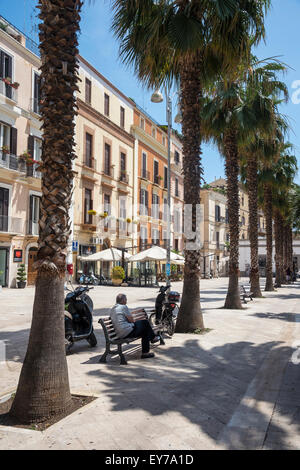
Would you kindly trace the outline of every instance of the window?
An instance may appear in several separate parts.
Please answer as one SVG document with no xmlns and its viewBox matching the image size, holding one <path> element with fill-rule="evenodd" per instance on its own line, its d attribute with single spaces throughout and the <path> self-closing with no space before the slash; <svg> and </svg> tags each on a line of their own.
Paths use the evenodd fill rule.
<svg viewBox="0 0 300 470">
<path fill-rule="evenodd" d="M 245 223 L 245 218 L 243 215 L 242 220 L 242 224 L 244 227 Z"/>
<path fill-rule="evenodd" d="M 168 189 L 168 168 L 166 167 L 164 167 L 164 189 Z"/>
<path fill-rule="evenodd" d="M 0 50 L 0 78 L 8 78 L 12 80 L 13 76 L 13 60 L 11 56 L 4 52 L 5 51 Z M 9 85 L 1 81 L 1 93 L 3 94 L 10 99 L 13 98 L 13 88 Z"/>
<path fill-rule="evenodd" d="M 92 224 L 92 215 L 88 214 L 88 210 L 89 211 L 93 209 L 92 192 L 90 189 L 85 189 L 85 193 L 84 198 L 85 196 L 84 205 L 84 223 L 87 224 Z"/>
<path fill-rule="evenodd" d="M 120 176 L 120 180 L 124 182 L 127 182 L 126 167 L 126 154 L 122 152 L 121 151 L 120 158 L 120 169 L 121 171 Z"/>
<path fill-rule="evenodd" d="M 40 114 L 40 77 L 38 73 L 36 72 L 34 72 L 33 83 L 33 112 L 37 114 Z"/>
<path fill-rule="evenodd" d="M 84 164 L 89 167 L 92 168 L 93 164 L 92 152 L 93 142 L 93 137 L 91 134 L 87 133 L 86 134 L 85 153 Z"/>
<path fill-rule="evenodd" d="M 154 161 L 154 180 L 153 180 L 155 184 L 159 184 L 159 165 L 158 161 Z"/>
<path fill-rule="evenodd" d="M 39 235 L 39 227 L 40 209 L 40 205 L 41 197 L 33 195 L 31 195 L 30 198 L 30 205 L 29 226 L 29 234 L 37 236 Z"/>
<path fill-rule="evenodd" d="M 141 226 L 140 233 L 140 247 L 141 251 L 142 251 L 147 248 L 148 238 L 148 231 L 147 227 Z"/>
<path fill-rule="evenodd" d="M 104 173 L 109 176 L 111 176 L 111 147 L 110 145 L 106 143 L 105 146 L 105 151 L 104 168 Z"/>
<path fill-rule="evenodd" d="M 220 206 L 216 205 L 215 208 L 215 220 L 216 222 L 220 222 L 221 220 L 221 210 Z"/>
<path fill-rule="evenodd" d="M 140 120 L 140 125 L 141 129 L 145 130 L 145 122 L 144 118 L 141 117 Z"/>
<path fill-rule="evenodd" d="M 220 232 L 216 232 L 216 244 L 218 250 L 220 247 Z"/>
<path fill-rule="evenodd" d="M 228 210 L 226 207 L 225 214 L 225 223 L 228 224 L 229 222 L 229 215 Z"/>
<path fill-rule="evenodd" d="M 140 215 L 148 215 L 148 205 L 149 207 L 148 198 L 148 191 L 144 190 L 146 189 L 141 189 L 140 192 Z"/>
<path fill-rule="evenodd" d="M 160 245 L 160 234 L 159 229 L 155 228 L 152 228 L 152 244 L 155 245 Z"/>
<path fill-rule="evenodd" d="M 156 131 L 155 127 L 152 127 L 152 136 L 155 140 L 156 136 Z"/>
<path fill-rule="evenodd" d="M 163 216 L 163 221 L 167 222 L 168 220 L 168 214 L 169 210 L 168 209 L 168 203 L 167 198 L 164 198 Z"/>
<path fill-rule="evenodd" d="M 175 196 L 178 197 L 179 197 L 179 182 L 178 178 L 175 178 Z"/>
<path fill-rule="evenodd" d="M 41 161 L 42 155 L 42 140 L 31 135 L 28 138 L 28 150 L 34 160 L 39 161 Z M 41 177 L 41 173 L 36 171 L 35 169 L 36 165 L 30 165 L 32 166 L 27 166 L 27 176 L 30 176 L 39 178 Z"/>
<path fill-rule="evenodd" d="M 178 165 L 180 162 L 180 156 L 178 152 L 178 151 L 175 150 L 175 152 L 174 159 L 176 164 Z"/>
<path fill-rule="evenodd" d="M 144 178 L 147 178 L 147 157 L 146 153 L 143 152 L 142 157 L 142 175 L 140 175 Z"/>
<path fill-rule="evenodd" d="M 176 209 L 175 211 L 174 209 L 174 232 L 176 233 L 180 233 L 181 231 L 181 214 L 180 210 Z"/>
<path fill-rule="evenodd" d="M 122 107 L 120 107 L 120 125 L 123 129 L 125 126 L 125 109 Z"/>
<path fill-rule="evenodd" d="M 110 98 L 105 92 L 104 97 L 104 112 L 105 116 L 109 117 L 110 113 Z"/>
<path fill-rule="evenodd" d="M 158 195 L 154 193 L 152 195 L 152 208 L 151 212 L 152 218 L 157 219 L 159 219 L 159 213 L 160 203 L 160 199 Z"/>
<path fill-rule="evenodd" d="M 119 230 L 122 232 L 126 232 L 126 226 L 127 222 L 126 221 L 127 217 L 126 204 L 126 198 L 122 197 L 121 199 L 120 197 L 120 215 Z"/>
<path fill-rule="evenodd" d="M 87 78 L 85 80 L 85 100 L 87 104 L 91 104 L 91 97 L 92 89 L 92 85 L 91 81 Z"/>
<path fill-rule="evenodd" d="M 163 134 L 162 139 L 162 145 L 165 146 L 166 146 L 166 138 Z"/>
<path fill-rule="evenodd" d="M 6 125 L 7 124 L 0 123 L 0 149 L 2 149 L 4 147 L 10 148 L 10 130 L 11 130 L 10 126 Z"/>
<path fill-rule="evenodd" d="M 8 218 L 9 198 L 9 190 L 5 188 L 0 187 L 0 231 L 8 232 Z"/>
</svg>

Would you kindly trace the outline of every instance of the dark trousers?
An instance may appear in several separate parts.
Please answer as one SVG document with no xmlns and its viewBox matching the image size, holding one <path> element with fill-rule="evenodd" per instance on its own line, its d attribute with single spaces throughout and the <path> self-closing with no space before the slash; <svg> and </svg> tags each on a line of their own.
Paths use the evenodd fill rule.
<svg viewBox="0 0 300 470">
<path fill-rule="evenodd" d="M 155 335 L 155 334 L 148 320 L 139 320 L 134 323 L 134 328 L 131 333 L 127 336 L 128 338 L 133 337 L 142 337 L 142 353 L 148 353 L 150 350 L 150 341 L 154 339 Z"/>
</svg>

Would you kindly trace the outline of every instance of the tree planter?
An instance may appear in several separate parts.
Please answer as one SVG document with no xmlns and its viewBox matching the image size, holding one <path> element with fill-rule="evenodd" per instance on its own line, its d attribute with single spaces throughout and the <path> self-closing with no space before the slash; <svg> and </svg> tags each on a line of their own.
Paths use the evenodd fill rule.
<svg viewBox="0 0 300 470">
<path fill-rule="evenodd" d="M 22 282 L 17 282 L 18 289 L 24 289 L 26 286 L 26 282 L 24 281 L 20 281 Z"/>
<path fill-rule="evenodd" d="M 112 279 L 112 282 L 114 286 L 122 286 L 120 285 L 124 282 L 123 281 L 122 279 Z"/>
</svg>

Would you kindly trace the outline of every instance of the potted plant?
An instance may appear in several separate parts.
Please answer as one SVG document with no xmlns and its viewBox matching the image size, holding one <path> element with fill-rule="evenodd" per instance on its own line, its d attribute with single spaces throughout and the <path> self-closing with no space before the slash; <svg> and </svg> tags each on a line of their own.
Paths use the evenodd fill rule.
<svg viewBox="0 0 300 470">
<path fill-rule="evenodd" d="M 132 219 L 128 218 L 126 220 L 127 224 L 131 224 L 132 223 Z"/>
<path fill-rule="evenodd" d="M 27 150 L 28 151 L 24 151 L 19 157 L 19 158 L 21 162 L 25 162 L 28 166 L 31 166 L 37 163 L 41 163 L 33 159 L 31 153 Z"/>
<path fill-rule="evenodd" d="M 26 269 L 24 264 L 20 264 L 17 271 L 17 285 L 19 289 L 24 289 L 26 286 L 27 277 L 26 273 Z"/>
<path fill-rule="evenodd" d="M 6 145 L 5 145 L 1 147 L 2 154 L 5 154 L 3 155 L 9 154 L 10 150 L 8 146 Z"/>
<path fill-rule="evenodd" d="M 89 215 L 93 215 L 93 216 L 97 214 L 98 213 L 94 210 L 89 210 L 88 213 Z"/>
<path fill-rule="evenodd" d="M 113 285 L 118 286 L 120 286 L 125 278 L 125 273 L 124 269 L 120 266 L 117 266 L 113 268 L 112 273 L 112 279 Z"/>
</svg>

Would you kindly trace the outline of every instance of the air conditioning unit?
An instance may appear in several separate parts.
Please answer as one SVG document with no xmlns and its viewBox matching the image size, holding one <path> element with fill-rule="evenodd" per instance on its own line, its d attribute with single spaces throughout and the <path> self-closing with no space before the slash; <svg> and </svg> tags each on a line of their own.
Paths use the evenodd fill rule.
<svg viewBox="0 0 300 470">
<path fill-rule="evenodd" d="M 97 237 L 98 238 L 92 237 L 91 240 L 90 240 L 93 245 L 98 245 L 103 244 L 103 240 L 101 238 Z"/>
</svg>

